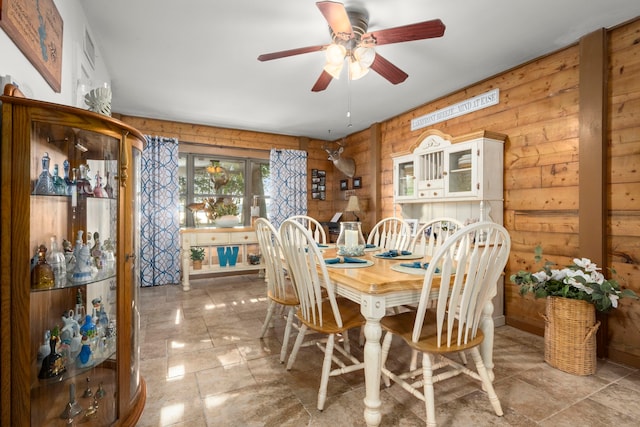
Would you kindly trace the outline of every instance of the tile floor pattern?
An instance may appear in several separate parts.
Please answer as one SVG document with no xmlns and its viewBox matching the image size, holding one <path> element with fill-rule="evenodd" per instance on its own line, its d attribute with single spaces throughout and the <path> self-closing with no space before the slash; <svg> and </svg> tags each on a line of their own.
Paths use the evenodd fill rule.
<svg viewBox="0 0 640 427">
<path fill-rule="evenodd" d="M 147 402 L 138 426 L 289 426 L 293 427 L 308 426 L 363 426 L 364 375 L 362 371 L 330 379 L 325 410 L 321 413 L 315 408 L 322 356 L 320 350 L 313 346 L 302 349 L 292 370 L 288 372 L 279 361 L 280 342 L 285 322 L 279 317 L 264 339 L 258 339 L 267 307 L 264 280 L 254 273 L 250 275 L 202 278 L 191 281 L 192 289 L 185 293 L 180 286 L 163 286 L 141 289 L 141 370 L 147 384 Z M 486 396 L 473 381 L 465 376 L 436 385 L 436 417 L 439 426 L 638 426 L 640 416 L 640 370 L 600 360 L 595 375 L 583 377 L 564 373 L 545 364 L 543 360 L 543 338 L 506 326 L 497 328 L 494 354 L 496 379 L 494 383 L 504 411 L 504 417 L 496 417 Z M 425 426 L 425 411 L 423 404 L 395 384 L 387 389 L 382 385 L 382 426 Z M 411 352 L 399 342 L 394 341 L 392 352 L 397 366 L 408 363 Z"/>
</svg>

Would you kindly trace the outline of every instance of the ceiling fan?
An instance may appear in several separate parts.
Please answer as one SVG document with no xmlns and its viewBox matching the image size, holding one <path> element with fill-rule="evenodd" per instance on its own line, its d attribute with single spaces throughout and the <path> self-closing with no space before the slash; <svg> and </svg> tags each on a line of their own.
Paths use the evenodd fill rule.
<svg viewBox="0 0 640 427">
<path fill-rule="evenodd" d="M 368 26 L 368 14 L 366 10 L 357 8 L 347 8 L 341 3 L 330 1 L 320 1 L 315 3 L 329 24 L 332 43 L 325 45 L 319 45 L 299 48 L 259 55 L 258 61 L 267 61 L 296 55 L 325 50 L 327 61 L 321 74 L 311 90 L 317 92 L 325 90 L 333 78 L 338 78 L 346 60 L 348 64 L 349 78 L 355 80 L 363 76 L 372 69 L 393 84 L 398 84 L 404 81 L 409 75 L 374 51 L 374 46 L 440 37 L 444 35 L 445 25 L 438 19 L 375 31 L 367 32 Z"/>
</svg>

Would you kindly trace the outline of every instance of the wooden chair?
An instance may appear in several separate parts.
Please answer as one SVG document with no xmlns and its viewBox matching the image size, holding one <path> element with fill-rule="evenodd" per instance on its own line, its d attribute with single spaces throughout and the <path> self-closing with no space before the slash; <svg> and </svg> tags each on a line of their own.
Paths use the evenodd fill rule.
<svg viewBox="0 0 640 427">
<path fill-rule="evenodd" d="M 382 249 L 390 249 L 405 250 L 409 245 L 411 238 L 411 228 L 402 218 L 390 217 L 380 220 L 372 229 L 367 240 L 367 244 L 375 245 Z"/>
<path fill-rule="evenodd" d="M 288 275 L 278 232 L 270 222 L 264 218 L 258 218 L 255 223 L 256 233 L 265 268 L 265 280 L 267 284 L 267 295 L 269 299 L 269 304 L 266 317 L 262 328 L 260 338 L 264 337 L 277 307 L 286 308 L 286 323 L 279 361 L 284 364 L 288 348 L 288 342 L 293 324 L 296 309 L 299 303 L 295 290 Z"/>
<path fill-rule="evenodd" d="M 452 235 L 458 230 L 464 226 L 464 223 L 454 218 L 445 217 L 441 217 L 430 220 L 422 225 L 417 229 L 416 234 L 412 239 L 407 249 L 413 253 L 421 254 L 428 257 L 432 257 L 440 246 Z M 412 356 L 410 366 L 411 371 L 415 370 L 417 366 L 418 351 L 412 349 Z M 460 355 L 464 364 L 466 364 L 466 358 L 463 352 Z M 404 308 L 415 309 L 415 306 L 406 306 Z"/>
<path fill-rule="evenodd" d="M 360 312 L 359 304 L 343 298 L 336 297 L 333 283 L 330 279 L 322 254 L 315 241 L 307 229 L 295 220 L 288 219 L 280 226 L 280 233 L 284 254 L 293 277 L 293 281 L 300 303 L 299 308 L 296 314 L 302 324 L 287 364 L 287 369 L 290 370 L 294 362 L 307 330 L 327 336 L 325 343 L 316 343 L 325 352 L 317 404 L 318 410 L 323 410 L 326 399 L 328 381 L 329 377 L 348 373 L 364 368 L 364 363 L 351 355 L 348 343 L 348 330 L 361 327 L 366 323 Z M 326 297 L 323 297 L 322 288 L 326 288 Z M 334 362 L 338 367 L 331 369 Z M 336 349 L 338 354 L 333 354 Z"/>
<path fill-rule="evenodd" d="M 321 244 L 326 245 L 327 242 L 326 233 L 323 226 L 315 219 L 311 217 L 304 215 L 296 215 L 288 218 L 289 219 L 298 221 L 302 223 L 310 232 L 313 238 L 317 243 Z"/>
<path fill-rule="evenodd" d="M 454 234 L 458 230 L 464 226 L 464 223 L 454 218 L 442 217 L 435 218 L 423 224 L 418 228 L 407 249 L 412 252 L 422 254 L 431 257 L 447 238 Z"/>
<path fill-rule="evenodd" d="M 383 318 L 380 324 L 386 332 L 382 346 L 382 372 L 385 383 L 389 386 L 389 379 L 399 384 L 414 396 L 425 402 L 427 421 L 427 426 L 436 426 L 434 383 L 462 374 L 481 381 L 496 414 L 502 416 L 503 412 L 478 348 L 485 338 L 479 327 L 485 305 L 495 294 L 497 281 L 504 270 L 510 251 L 510 237 L 505 228 L 492 222 L 480 222 L 462 228 L 443 243 L 431 260 L 426 272 L 420 300 L 417 310 Z M 412 348 L 422 353 L 422 369 L 396 374 L 385 367 L 393 335 L 400 336 Z M 470 353 L 476 365 L 476 372 L 448 357 L 449 355 L 466 351 Z M 431 304 L 433 290 L 438 291 L 435 305 Z M 409 380 L 422 374 L 421 381 Z"/>
</svg>

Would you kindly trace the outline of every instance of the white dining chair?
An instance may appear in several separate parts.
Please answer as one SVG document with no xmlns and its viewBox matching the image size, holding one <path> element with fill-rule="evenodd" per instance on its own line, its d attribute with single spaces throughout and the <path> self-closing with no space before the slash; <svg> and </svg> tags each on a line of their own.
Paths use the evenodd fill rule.
<svg viewBox="0 0 640 427">
<path fill-rule="evenodd" d="M 373 227 L 367 239 L 367 245 L 374 245 L 381 249 L 390 249 L 404 250 L 407 248 L 411 240 L 411 227 L 403 219 L 395 217 L 390 217 L 381 220 Z"/>
<path fill-rule="evenodd" d="M 505 228 L 492 222 L 480 222 L 462 228 L 443 243 L 433 256 L 426 271 L 418 309 L 381 319 L 381 326 L 386 333 L 382 345 L 382 373 L 386 386 L 391 379 L 425 403 L 427 426 L 432 427 L 436 426 L 434 383 L 463 374 L 481 382 L 496 415 L 502 416 L 503 412 L 478 348 L 485 338 L 479 326 L 486 303 L 495 295 L 497 282 L 507 262 L 511 246 L 509 234 Z M 422 353 L 422 368 L 402 373 L 395 373 L 386 368 L 386 363 L 393 336 L 399 336 L 412 348 Z M 459 352 L 470 352 L 476 367 L 475 371 L 448 357 Z M 432 304 L 433 294 L 437 294 L 436 303 Z M 421 375 L 422 380 L 414 380 Z"/>
<path fill-rule="evenodd" d="M 265 280 L 267 284 L 267 295 L 269 302 L 267 313 L 261 332 L 260 338 L 264 337 L 270 325 L 277 308 L 284 308 L 286 321 L 279 362 L 283 363 L 286 359 L 288 348 L 288 342 L 294 322 L 295 312 L 299 302 L 289 275 L 288 274 L 278 231 L 266 218 L 258 218 L 255 223 L 255 229 L 265 269 Z"/>
<path fill-rule="evenodd" d="M 413 253 L 417 254 L 421 254 L 427 257 L 432 257 L 440 246 L 452 235 L 458 230 L 464 226 L 464 223 L 454 218 L 446 217 L 442 217 L 432 219 L 421 225 L 416 231 L 407 249 Z M 412 372 L 417 366 L 418 351 L 412 350 L 410 369 Z M 460 356 L 464 364 L 466 364 L 466 356 L 461 352 Z M 403 306 L 409 309 L 415 309 L 415 306 Z"/>
<path fill-rule="evenodd" d="M 312 217 L 305 215 L 295 215 L 288 218 L 289 219 L 298 221 L 304 225 L 308 229 L 312 236 L 315 241 L 320 244 L 326 245 L 327 242 L 326 233 L 321 223 Z"/>
<path fill-rule="evenodd" d="M 316 343 L 324 352 L 324 357 L 317 403 L 317 409 L 323 410 L 327 395 L 328 378 L 364 369 L 364 363 L 351 354 L 348 338 L 348 331 L 363 326 L 366 322 L 361 314 L 359 304 L 336 295 L 333 283 L 330 278 L 321 252 L 309 231 L 297 221 L 288 219 L 283 222 L 280 228 L 280 235 L 286 260 L 293 277 L 293 281 L 299 300 L 299 307 L 296 314 L 301 323 L 297 338 L 287 364 L 287 371 L 292 368 L 307 330 L 326 336 L 326 341 Z M 338 366 L 332 370 L 334 364 Z"/>
<path fill-rule="evenodd" d="M 420 225 L 407 248 L 411 253 L 421 254 L 427 256 L 432 256 L 435 252 L 448 237 L 464 226 L 464 223 L 454 218 L 444 217 L 438 217 L 430 220 Z"/>
</svg>

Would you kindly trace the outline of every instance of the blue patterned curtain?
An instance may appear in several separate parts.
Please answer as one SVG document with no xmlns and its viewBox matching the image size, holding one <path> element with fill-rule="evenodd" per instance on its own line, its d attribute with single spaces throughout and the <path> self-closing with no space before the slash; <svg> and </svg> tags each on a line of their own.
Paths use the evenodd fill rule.
<svg viewBox="0 0 640 427">
<path fill-rule="evenodd" d="M 145 287 L 169 284 L 178 284 L 180 280 L 179 198 L 178 169 L 178 139 L 170 138 L 146 136 L 147 144 L 142 155 L 141 185 L 142 189 L 141 200 L 141 252 L 140 256 L 141 278 L 141 286 Z"/>
<path fill-rule="evenodd" d="M 307 215 L 307 152 L 298 150 L 272 149 L 270 155 L 270 169 L 272 194 L 269 206 L 269 219 L 276 228 L 289 217 L 295 215 Z"/>
</svg>

